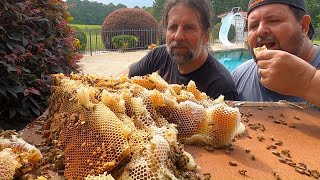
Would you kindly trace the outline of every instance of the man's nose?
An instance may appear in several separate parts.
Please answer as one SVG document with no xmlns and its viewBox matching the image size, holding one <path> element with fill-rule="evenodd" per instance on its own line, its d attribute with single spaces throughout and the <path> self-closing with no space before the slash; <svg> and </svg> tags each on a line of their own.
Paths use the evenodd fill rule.
<svg viewBox="0 0 320 180">
<path fill-rule="evenodd" d="M 175 34 L 174 38 L 177 42 L 178 41 L 184 38 L 185 35 L 183 27 L 178 27 L 178 28 Z"/>
<path fill-rule="evenodd" d="M 260 23 L 258 28 L 257 31 L 257 36 L 268 36 L 270 33 L 269 27 L 265 24 L 264 23 Z"/>
</svg>

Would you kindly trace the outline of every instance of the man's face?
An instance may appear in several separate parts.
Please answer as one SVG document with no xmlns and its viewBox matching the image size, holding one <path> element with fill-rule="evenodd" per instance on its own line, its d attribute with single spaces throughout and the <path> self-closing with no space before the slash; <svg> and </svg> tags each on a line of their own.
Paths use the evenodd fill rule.
<svg viewBox="0 0 320 180">
<path fill-rule="evenodd" d="M 202 31 L 200 23 L 198 18 L 199 16 L 196 11 L 191 8 L 187 6 L 181 5 L 177 5 L 170 10 L 168 16 L 168 24 L 166 32 L 166 37 L 167 49 L 170 55 L 176 62 L 178 64 L 182 65 L 187 63 L 198 58 L 204 52 L 208 40 L 208 36 Z"/>
<path fill-rule="evenodd" d="M 298 56 L 302 52 L 303 38 L 303 33 L 301 24 L 297 21 L 294 15 L 290 9 L 288 5 L 276 3 L 271 4 L 263 5 L 254 9 L 248 16 L 248 44 L 251 51 L 256 47 L 260 47 L 264 45 L 269 49 L 278 50 L 283 50 Z"/>
</svg>

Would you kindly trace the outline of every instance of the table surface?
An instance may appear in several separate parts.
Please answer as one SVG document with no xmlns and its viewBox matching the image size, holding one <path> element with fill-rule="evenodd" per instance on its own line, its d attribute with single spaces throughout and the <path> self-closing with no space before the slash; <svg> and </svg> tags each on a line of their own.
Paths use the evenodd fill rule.
<svg viewBox="0 0 320 180">
<path fill-rule="evenodd" d="M 301 163 L 305 164 L 308 170 L 313 170 L 320 171 L 320 112 L 312 108 L 300 105 L 283 102 L 269 103 L 231 102 L 227 103 L 231 105 L 237 105 L 243 115 L 242 120 L 246 127 L 247 131 L 243 136 L 235 138 L 235 140 L 232 144 L 233 150 L 228 152 L 224 149 L 210 151 L 206 148 L 202 146 L 184 145 L 185 150 L 191 154 L 199 166 L 202 179 L 206 178 L 223 180 L 224 179 L 276 179 L 275 173 L 282 179 L 316 179 L 311 176 L 307 176 L 296 171 L 294 167 L 279 161 L 279 157 L 275 155 L 277 151 L 283 159 L 289 159 L 296 164 Z M 30 143 L 39 144 L 42 140 L 34 137 L 38 134 L 34 132 L 37 127 L 29 128 L 22 131 L 21 136 Z M 286 151 L 289 150 L 290 158 L 285 155 L 282 151 Z M 238 166 L 231 166 L 229 162 L 234 162 Z M 240 174 L 239 171 L 246 171 L 245 175 Z M 274 145 L 281 141 L 282 145 Z M 272 144 L 276 149 L 269 148 Z M 255 157 L 253 161 L 252 155 Z"/>
</svg>

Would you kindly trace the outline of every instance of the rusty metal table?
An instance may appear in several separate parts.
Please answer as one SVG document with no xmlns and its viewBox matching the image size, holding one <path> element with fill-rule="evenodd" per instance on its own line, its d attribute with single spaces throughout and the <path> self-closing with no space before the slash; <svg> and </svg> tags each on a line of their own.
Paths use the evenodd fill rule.
<svg viewBox="0 0 320 180">
<path fill-rule="evenodd" d="M 297 172 L 295 168 L 285 163 L 280 162 L 276 152 L 278 152 L 283 159 L 288 159 L 297 164 L 302 163 L 306 165 L 307 169 L 320 171 L 320 111 L 310 107 L 283 102 L 267 103 L 237 102 L 227 102 L 231 105 L 237 104 L 243 116 L 243 120 L 248 133 L 240 137 L 236 138 L 232 145 L 234 149 L 228 153 L 226 150 L 220 150 L 208 151 L 205 147 L 201 146 L 185 145 L 185 150 L 191 154 L 201 169 L 200 171 L 202 179 L 211 176 L 211 179 L 220 179 L 218 180 L 231 179 L 276 179 L 275 173 L 282 179 L 316 179 L 311 176 Z M 42 141 L 34 137 L 35 132 L 33 132 L 35 128 L 22 131 L 22 137 L 32 143 L 37 144 Z M 228 165 L 230 161 L 235 162 L 237 166 Z M 245 175 L 239 173 L 239 171 L 246 171 Z M 289 151 L 290 159 L 288 156 Z"/>
<path fill-rule="evenodd" d="M 190 153 L 195 159 L 196 163 L 200 165 L 202 177 L 204 173 L 210 173 L 211 179 L 217 179 L 221 180 L 226 179 L 276 179 L 274 171 L 278 174 L 281 179 L 316 179 L 303 174 L 298 173 L 293 166 L 280 162 L 276 152 L 280 153 L 283 158 L 291 159 L 296 164 L 301 163 L 305 164 L 309 170 L 315 170 L 320 171 L 320 112 L 310 107 L 305 108 L 295 104 L 291 105 L 287 103 L 248 103 L 242 103 L 239 109 L 243 114 L 243 118 L 248 134 L 238 138 L 233 143 L 234 150 L 228 154 L 223 150 L 217 150 L 210 152 L 202 147 L 185 145 L 185 150 Z M 287 152 L 289 149 L 290 158 L 283 154 L 282 151 Z M 237 163 L 237 166 L 229 166 L 230 161 Z M 238 172 L 242 170 L 247 171 L 244 176 Z M 274 144 L 281 141 L 279 146 Z M 262 136 L 265 140 L 260 140 Z M 255 160 L 251 160 L 254 155 Z"/>
</svg>

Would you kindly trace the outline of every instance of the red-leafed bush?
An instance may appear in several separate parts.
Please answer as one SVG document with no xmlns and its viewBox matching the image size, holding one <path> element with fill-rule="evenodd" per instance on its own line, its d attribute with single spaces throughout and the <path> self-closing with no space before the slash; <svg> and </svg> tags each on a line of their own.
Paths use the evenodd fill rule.
<svg viewBox="0 0 320 180">
<path fill-rule="evenodd" d="M 50 74 L 76 72 L 77 66 L 75 62 L 81 58 L 75 51 L 74 45 L 75 35 L 74 29 L 67 25 L 72 18 L 66 10 L 66 4 L 61 0 L 0 0 L 0 129 L 19 129 L 23 127 L 31 120 L 40 115 L 47 108 L 47 100 L 50 94 L 50 85 L 49 80 Z"/>
<path fill-rule="evenodd" d="M 143 9 L 135 8 L 123 8 L 121 9 L 117 9 L 107 16 L 102 25 L 102 40 L 107 50 L 108 49 L 113 49 L 115 48 L 112 43 L 112 37 L 120 35 L 131 35 L 137 37 L 139 42 L 138 46 L 146 48 L 151 43 L 156 41 L 156 36 L 157 36 L 156 32 L 158 24 L 155 18 L 149 13 Z M 151 29 L 153 29 L 154 33 L 150 33 Z"/>
</svg>

